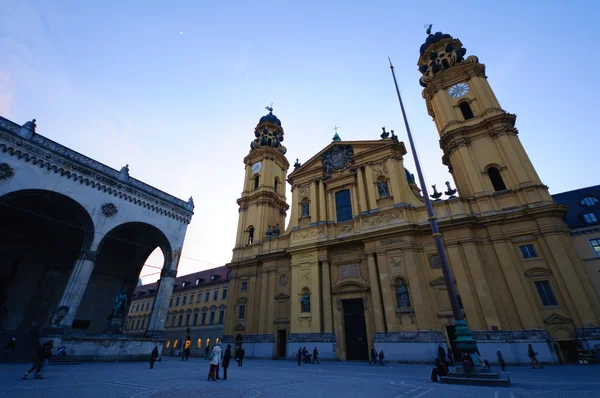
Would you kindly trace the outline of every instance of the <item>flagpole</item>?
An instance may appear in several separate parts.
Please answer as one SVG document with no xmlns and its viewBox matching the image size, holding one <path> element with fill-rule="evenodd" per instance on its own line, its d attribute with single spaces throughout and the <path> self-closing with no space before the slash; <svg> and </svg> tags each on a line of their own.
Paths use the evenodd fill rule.
<svg viewBox="0 0 600 398">
<path fill-rule="evenodd" d="M 398 86 L 393 65 L 390 58 L 388 57 L 397 95 L 402 113 L 404 122 L 412 152 L 427 211 L 428 219 L 431 229 L 437 252 L 439 256 L 442 270 L 455 322 L 456 334 L 457 337 L 455 341 L 458 349 L 463 352 L 470 353 L 477 351 L 476 343 L 473 339 L 460 307 L 457 294 L 442 238 L 429 196 L 414 142 Z"/>
</svg>

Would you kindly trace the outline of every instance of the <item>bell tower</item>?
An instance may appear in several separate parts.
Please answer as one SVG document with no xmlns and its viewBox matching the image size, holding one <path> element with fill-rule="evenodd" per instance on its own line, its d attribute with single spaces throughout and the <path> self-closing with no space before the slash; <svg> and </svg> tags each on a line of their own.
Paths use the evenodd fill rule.
<svg viewBox="0 0 600 398">
<path fill-rule="evenodd" d="M 239 208 L 239 214 L 234 260 L 250 255 L 242 250 L 273 236 L 277 236 L 285 228 L 284 224 L 286 212 L 289 207 L 286 202 L 285 191 L 286 175 L 289 168 L 289 162 L 285 156 L 286 148 L 281 144 L 284 139 L 284 131 L 278 118 L 272 113 L 273 109 L 267 106 L 269 113 L 261 118 L 254 131 L 255 139 L 251 142 L 249 154 L 244 158 L 245 174 L 242 196 L 237 201 Z"/>
<path fill-rule="evenodd" d="M 506 112 L 500 105 L 485 75 L 485 65 L 480 63 L 477 57 L 472 55 L 465 58 L 466 50 L 459 40 L 449 35 L 438 32 L 429 35 L 420 49 L 419 70 L 423 75 L 420 79 L 420 84 L 424 87 L 423 94 L 429 114 L 433 117 L 440 136 L 440 145 L 444 153 L 442 161 L 453 175 L 459 194 L 463 197 L 480 197 L 512 192 L 517 193 L 518 203 L 548 202 L 552 201 L 546 186 L 542 183 L 518 137 L 518 131 L 515 127 L 516 115 Z"/>
</svg>

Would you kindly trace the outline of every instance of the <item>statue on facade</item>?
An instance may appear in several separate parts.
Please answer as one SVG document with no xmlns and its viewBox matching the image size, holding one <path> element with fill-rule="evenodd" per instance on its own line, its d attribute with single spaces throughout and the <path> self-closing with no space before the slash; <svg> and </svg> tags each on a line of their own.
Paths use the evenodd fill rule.
<svg viewBox="0 0 600 398">
<path fill-rule="evenodd" d="M 120 294 L 116 296 L 115 301 L 113 307 L 113 312 L 112 316 L 123 315 L 125 314 L 126 310 L 127 303 L 128 301 L 125 289 L 123 289 L 123 290 Z"/>
<path fill-rule="evenodd" d="M 54 326 L 59 326 L 63 319 L 65 318 L 69 311 L 69 307 L 67 306 L 59 306 L 53 315 L 51 321 L 51 325 Z"/>
<path fill-rule="evenodd" d="M 309 205 L 308 201 L 304 201 L 303 203 L 302 201 L 302 210 L 301 217 L 309 217 Z"/>
<path fill-rule="evenodd" d="M 271 229 L 271 225 L 269 224 L 267 227 L 266 233 L 266 237 L 268 238 L 272 238 L 271 237 L 273 233 Z"/>
<path fill-rule="evenodd" d="M 301 308 L 301 312 L 305 313 L 309 313 L 310 311 L 310 296 L 308 292 L 305 292 L 301 299 L 300 298 Z"/>
<path fill-rule="evenodd" d="M 278 223 L 276 223 L 276 225 L 273 229 L 273 235 L 275 236 L 279 236 L 280 234 L 280 228 Z"/>
<path fill-rule="evenodd" d="M 385 181 L 381 181 L 376 185 L 378 186 L 378 190 L 380 197 L 384 197 L 389 196 L 389 192 L 388 189 L 387 184 Z"/>
<path fill-rule="evenodd" d="M 410 308 L 410 299 L 409 295 L 408 290 L 403 284 L 402 281 L 398 281 L 397 295 L 398 303 L 400 308 Z"/>
</svg>

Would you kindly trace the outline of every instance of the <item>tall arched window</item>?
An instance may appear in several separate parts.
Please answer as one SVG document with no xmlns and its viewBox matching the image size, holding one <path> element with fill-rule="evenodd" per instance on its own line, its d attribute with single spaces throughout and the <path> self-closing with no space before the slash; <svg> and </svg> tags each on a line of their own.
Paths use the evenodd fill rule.
<svg viewBox="0 0 600 398">
<path fill-rule="evenodd" d="M 257 175 L 254 180 L 254 189 L 258 189 L 259 185 L 259 176 Z"/>
<path fill-rule="evenodd" d="M 466 120 L 470 119 L 474 117 L 474 115 L 468 102 L 464 101 L 466 102 L 461 102 L 459 105 L 459 107 L 465 120 Z"/>
<path fill-rule="evenodd" d="M 501 191 L 506 190 L 506 187 L 504 183 L 501 175 L 499 171 L 496 167 L 490 167 L 487 171 L 488 175 L 493 186 L 495 191 Z"/>
<path fill-rule="evenodd" d="M 248 245 L 251 245 L 253 243 L 254 233 L 254 227 L 250 227 L 248 230 L 248 235 L 249 233 L 248 240 Z"/>
<path fill-rule="evenodd" d="M 276 194 L 278 192 L 278 188 L 279 182 L 278 178 L 275 178 L 274 183 L 274 190 Z"/>
</svg>

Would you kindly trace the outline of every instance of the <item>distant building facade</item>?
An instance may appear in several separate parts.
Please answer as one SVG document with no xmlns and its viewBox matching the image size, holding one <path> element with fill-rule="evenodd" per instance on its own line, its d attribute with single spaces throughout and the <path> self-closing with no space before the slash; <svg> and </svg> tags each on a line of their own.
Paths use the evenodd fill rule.
<svg viewBox="0 0 600 398">
<path fill-rule="evenodd" d="M 571 237 L 575 249 L 583 261 L 584 267 L 598 297 L 600 297 L 600 185 L 599 185 L 552 195 L 553 199 L 558 203 L 568 205 L 568 210 L 565 217 L 565 221 L 570 229 Z"/>
<path fill-rule="evenodd" d="M 191 356 L 204 356 L 206 346 L 213 346 L 222 339 L 225 316 L 227 310 L 228 288 L 228 271 L 224 266 L 177 277 L 175 281 L 172 294 L 169 300 L 168 310 L 164 322 L 164 343 L 161 355 L 171 355 L 179 353 L 184 347 L 189 346 Z M 147 331 L 148 324 L 156 296 L 157 283 L 137 286 L 126 320 L 124 332 L 130 335 L 144 335 Z"/>
</svg>

